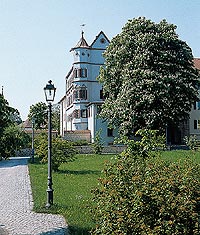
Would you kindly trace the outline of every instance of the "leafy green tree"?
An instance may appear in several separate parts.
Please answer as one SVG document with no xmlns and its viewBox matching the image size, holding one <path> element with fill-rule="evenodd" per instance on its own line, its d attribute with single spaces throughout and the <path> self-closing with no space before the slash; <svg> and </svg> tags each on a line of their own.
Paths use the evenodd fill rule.
<svg viewBox="0 0 200 235">
<path fill-rule="evenodd" d="M 32 120 L 34 117 L 35 123 L 35 128 L 38 129 L 43 129 L 47 128 L 48 118 L 48 107 L 45 103 L 41 102 L 40 102 L 33 105 L 30 108 L 30 110 L 28 116 L 29 120 Z M 57 105 L 52 105 L 52 129 L 57 130 L 59 133 L 60 127 L 60 110 L 59 105 L 55 104 Z"/>
<path fill-rule="evenodd" d="M 6 99 L 5 99 L 3 95 L 0 94 L 0 138 L 3 134 L 4 129 L 12 123 L 12 118 L 11 118 L 13 113 L 15 112 L 15 109 L 9 106 L 9 104 Z"/>
<path fill-rule="evenodd" d="M 15 155 L 15 151 L 26 147 L 30 144 L 31 138 L 28 134 L 24 132 L 24 131 L 19 125 L 15 124 L 12 124 L 5 128 L 2 136 L 0 140 L 1 141 L 0 148 L 0 157 L 6 159 Z"/>
<path fill-rule="evenodd" d="M 192 51 L 185 41 L 180 40 L 176 32 L 176 26 L 168 23 L 164 19 L 159 23 L 155 23 L 150 20 L 140 17 L 128 21 L 122 30 L 122 32 L 112 39 L 107 49 L 104 54 L 105 60 L 105 66 L 101 68 L 100 73 L 99 80 L 103 85 L 104 95 L 106 99 L 102 109 L 101 116 L 106 119 L 113 125 L 119 127 L 124 134 L 132 134 L 136 130 L 144 127 L 154 129 L 163 129 L 168 125 L 181 121 L 188 117 L 190 112 L 192 103 L 197 100 L 199 81 L 198 71 L 194 68 Z"/>
<path fill-rule="evenodd" d="M 11 114 L 10 118 L 12 122 L 13 123 L 17 124 L 21 124 L 22 123 L 22 119 L 21 119 L 19 111 L 17 109 L 13 109 L 12 113 Z"/>
<path fill-rule="evenodd" d="M 96 221 L 96 227 L 91 234 L 101 234 L 108 235 L 112 234 L 119 235 L 130 235 L 134 234 L 141 235 L 167 235 L 171 234 L 178 235 L 198 235 L 200 231 L 199 226 L 200 202 L 200 179 L 199 175 L 200 169 L 200 164 L 195 163 L 190 159 L 181 160 L 177 162 L 163 161 L 155 150 L 163 146 L 162 137 L 156 138 L 156 132 L 144 130 L 139 132 L 142 137 L 141 141 L 127 140 L 125 141 L 127 148 L 123 153 L 116 157 L 116 161 L 107 164 L 104 170 L 105 175 L 100 180 L 100 186 L 94 192 L 94 198 L 95 206 L 92 212 Z M 149 138 L 151 135 L 152 139 Z"/>
<path fill-rule="evenodd" d="M 9 106 L 9 104 L 2 94 L 0 94 L 0 144 L 0 159 L 5 158 L 7 158 L 13 155 L 15 150 L 17 150 L 18 147 L 22 145 L 19 140 L 19 135 L 18 131 L 21 132 L 17 130 L 15 124 L 20 124 L 21 120 L 18 110 Z"/>
<path fill-rule="evenodd" d="M 35 123 L 35 128 L 38 129 L 43 129 L 47 127 L 48 114 L 47 113 L 48 107 L 45 103 L 41 102 L 36 103 L 35 105 L 31 105 L 30 108 L 28 116 L 29 120 L 32 120 L 34 117 Z"/>
<path fill-rule="evenodd" d="M 71 161 L 75 159 L 74 157 L 76 153 L 76 151 L 73 146 L 73 144 L 68 141 L 62 139 L 58 137 L 52 139 L 52 168 L 54 171 L 58 171 L 61 164 L 64 163 Z M 44 132 L 43 132 L 37 136 L 35 140 L 36 154 L 41 160 L 42 163 L 47 163 L 48 161 L 48 141 L 47 134 Z"/>
</svg>

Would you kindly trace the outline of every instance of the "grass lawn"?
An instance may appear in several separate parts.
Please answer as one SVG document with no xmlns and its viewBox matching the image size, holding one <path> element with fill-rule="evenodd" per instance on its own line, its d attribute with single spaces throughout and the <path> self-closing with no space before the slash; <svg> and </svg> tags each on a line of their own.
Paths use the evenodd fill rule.
<svg viewBox="0 0 200 235">
<path fill-rule="evenodd" d="M 89 234 L 90 229 L 95 226 L 90 213 L 90 208 L 92 203 L 91 199 L 92 197 L 91 190 L 98 186 L 98 178 L 103 175 L 101 172 L 104 167 L 104 161 L 111 160 L 114 155 L 77 155 L 77 159 L 73 162 L 61 165 L 59 173 L 53 173 L 54 204 L 48 211 L 45 207 L 46 201 L 47 177 L 47 165 L 37 163 L 33 164 L 29 164 L 29 168 L 31 179 L 34 202 L 34 210 L 38 212 L 46 212 L 62 214 L 65 218 L 70 227 L 71 233 L 74 235 L 79 235 Z M 184 151 L 177 150 L 179 151 L 168 151 L 162 152 L 162 158 L 166 160 L 175 161 L 181 158 L 193 157 L 199 164 L 200 162 L 200 152 Z"/>
<path fill-rule="evenodd" d="M 111 159 L 114 155 L 77 155 L 77 159 L 73 162 L 68 163 L 64 164 L 60 167 L 60 172 L 53 172 L 53 177 L 54 201 L 54 205 L 47 211 L 45 207 L 46 202 L 47 176 L 47 165 L 41 164 L 36 160 L 36 164 L 29 164 L 29 168 L 31 180 L 34 202 L 34 210 L 37 212 L 44 212 L 57 213 L 62 214 L 65 218 L 70 227 L 72 234 L 89 234 L 88 231 L 90 231 L 94 224 L 92 220 L 92 216 L 90 213 L 91 200 L 92 196 L 91 191 L 93 188 L 97 187 L 98 182 L 98 178 L 101 176 L 101 172 L 104 166 L 104 162 Z"/>
</svg>

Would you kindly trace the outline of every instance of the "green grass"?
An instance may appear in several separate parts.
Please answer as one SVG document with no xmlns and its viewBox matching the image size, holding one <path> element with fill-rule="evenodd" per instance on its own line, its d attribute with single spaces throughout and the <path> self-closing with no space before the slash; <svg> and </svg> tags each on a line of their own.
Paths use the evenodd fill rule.
<svg viewBox="0 0 200 235">
<path fill-rule="evenodd" d="M 90 214 L 90 210 L 92 202 L 91 198 L 92 198 L 91 190 L 98 186 L 98 178 L 103 175 L 101 172 L 104 167 L 104 162 L 111 159 L 114 155 L 77 155 L 77 159 L 73 162 L 61 165 L 59 173 L 53 173 L 54 204 L 48 211 L 45 207 L 46 201 L 47 177 L 47 165 L 40 164 L 36 162 L 35 164 L 29 164 L 29 169 L 31 178 L 34 202 L 34 210 L 37 212 L 43 212 L 58 213 L 63 215 L 69 225 L 72 235 L 80 235 L 89 234 L 89 232 L 95 225 L 92 219 L 94 217 Z M 188 158 L 186 157 L 194 158 L 196 162 L 200 163 L 200 152 L 176 150 L 178 151 L 168 151 L 162 152 L 162 158 L 166 160 L 175 161 L 181 158 Z"/>
<path fill-rule="evenodd" d="M 68 163 L 64 164 L 60 167 L 60 172 L 53 172 L 53 177 L 54 200 L 54 204 L 48 211 L 45 207 L 46 202 L 47 176 L 47 165 L 39 164 L 39 162 L 34 164 L 29 164 L 29 168 L 32 186 L 33 195 L 34 201 L 34 210 L 37 212 L 44 212 L 57 213 L 62 214 L 65 218 L 70 227 L 72 234 L 89 234 L 88 231 L 90 231 L 93 226 L 94 228 L 94 223 L 92 220 L 92 216 L 90 213 L 90 209 L 92 201 L 91 199 L 92 197 L 91 190 L 98 186 L 98 179 L 101 175 L 101 172 L 104 167 L 104 162 L 111 159 L 114 155 L 77 155 L 77 159 L 73 162 Z"/>
<path fill-rule="evenodd" d="M 184 150 L 174 150 L 172 151 L 163 151 L 162 154 L 162 158 L 165 160 L 174 161 L 178 161 L 180 159 L 189 158 L 187 157 L 194 159 L 195 162 L 200 163 L 200 151 Z"/>
</svg>

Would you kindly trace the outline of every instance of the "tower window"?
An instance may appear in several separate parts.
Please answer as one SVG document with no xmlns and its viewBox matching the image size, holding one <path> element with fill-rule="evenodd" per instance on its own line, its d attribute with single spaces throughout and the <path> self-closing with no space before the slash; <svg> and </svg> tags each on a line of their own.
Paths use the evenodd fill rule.
<svg viewBox="0 0 200 235">
<path fill-rule="evenodd" d="M 82 109 L 81 112 L 81 117 L 83 118 L 87 118 L 87 109 Z"/>
<path fill-rule="evenodd" d="M 74 72 L 74 77 L 77 78 L 82 77 L 83 78 L 87 77 L 87 69 L 85 68 L 81 68 L 79 69 L 75 69 Z"/>
</svg>

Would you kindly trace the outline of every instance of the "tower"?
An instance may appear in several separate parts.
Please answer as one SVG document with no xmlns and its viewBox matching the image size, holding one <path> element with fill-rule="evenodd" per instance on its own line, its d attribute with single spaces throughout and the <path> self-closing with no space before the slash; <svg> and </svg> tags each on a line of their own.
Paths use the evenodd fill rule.
<svg viewBox="0 0 200 235">
<path fill-rule="evenodd" d="M 73 132 L 73 134 L 82 132 L 80 131 L 90 132 L 91 142 L 95 136 L 95 132 L 101 128 L 103 137 L 107 137 L 107 123 L 99 119 L 97 115 L 104 100 L 102 94 L 102 85 L 98 82 L 97 78 L 99 75 L 100 67 L 104 65 L 103 53 L 109 44 L 109 40 L 106 36 L 102 31 L 98 34 L 90 46 L 84 37 L 84 33 L 82 30 L 80 39 L 78 42 L 70 51 L 73 55 L 74 60 L 72 66 L 70 70 L 66 76 L 66 94 L 60 102 L 61 112 L 61 135 L 65 136 Z M 112 142 L 111 138 L 109 138 L 108 142 Z M 114 137 L 110 135 L 110 137 Z"/>
</svg>

